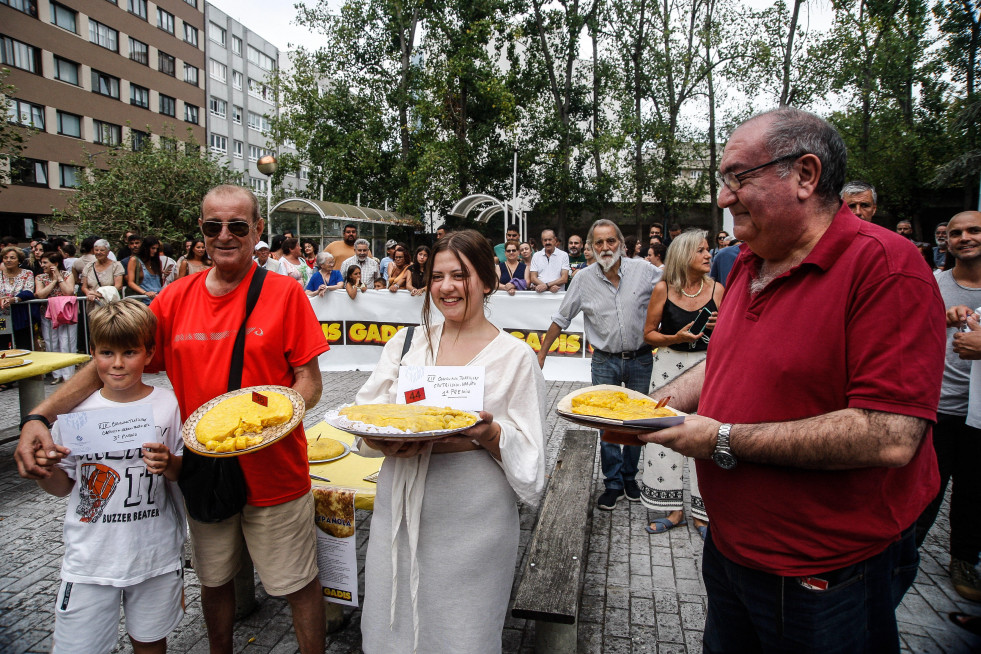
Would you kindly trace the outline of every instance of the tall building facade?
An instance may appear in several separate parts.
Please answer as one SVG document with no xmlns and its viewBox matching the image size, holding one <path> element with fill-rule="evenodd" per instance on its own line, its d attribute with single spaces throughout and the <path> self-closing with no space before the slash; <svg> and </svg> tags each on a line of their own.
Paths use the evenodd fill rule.
<svg viewBox="0 0 981 654">
<path fill-rule="evenodd" d="M 258 159 L 267 154 L 279 154 L 285 150 L 283 145 L 278 146 L 269 139 L 270 119 L 278 115 L 279 101 L 268 79 L 279 67 L 280 52 L 276 47 L 210 3 L 205 3 L 207 76 L 207 137 L 210 150 L 226 159 L 231 168 L 242 173 L 245 181 L 260 197 L 267 194 L 269 180 L 255 168 Z M 283 181 L 286 186 L 300 187 L 301 178 L 290 174 Z"/>
<path fill-rule="evenodd" d="M 63 208 L 85 167 L 99 165 L 99 154 L 107 148 L 131 142 L 136 148 L 152 133 L 154 140 L 167 133 L 183 139 L 188 128 L 199 143 L 206 146 L 205 43 L 203 0 L 0 0 L 0 65 L 11 70 L 7 82 L 16 88 L 8 120 L 39 130 L 31 135 L 20 158 L 9 163 L 11 184 L 0 193 L 0 233 L 23 237 L 36 227 L 46 230 L 53 208 Z"/>
</svg>

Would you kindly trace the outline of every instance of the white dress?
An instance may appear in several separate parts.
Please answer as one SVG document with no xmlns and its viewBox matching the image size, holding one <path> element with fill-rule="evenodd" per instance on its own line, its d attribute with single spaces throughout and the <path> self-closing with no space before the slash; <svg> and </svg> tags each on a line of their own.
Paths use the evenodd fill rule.
<svg viewBox="0 0 981 654">
<path fill-rule="evenodd" d="M 545 383 L 532 348 L 507 333 L 502 332 L 467 364 L 485 367 L 484 407 L 501 426 L 499 463 L 485 450 L 385 459 L 379 478 L 366 561 L 365 599 L 362 616 L 362 646 L 365 654 L 405 652 L 500 653 L 503 627 L 516 564 L 519 530 L 516 500 L 536 505 L 544 485 L 544 440 L 543 436 Z M 357 395 L 356 403 L 395 403 L 399 365 L 406 329 L 390 339 L 372 375 Z M 423 328 L 416 328 L 411 347 L 401 363 L 407 365 L 435 365 Z M 438 351 L 442 325 L 432 327 L 432 351 Z"/>
</svg>

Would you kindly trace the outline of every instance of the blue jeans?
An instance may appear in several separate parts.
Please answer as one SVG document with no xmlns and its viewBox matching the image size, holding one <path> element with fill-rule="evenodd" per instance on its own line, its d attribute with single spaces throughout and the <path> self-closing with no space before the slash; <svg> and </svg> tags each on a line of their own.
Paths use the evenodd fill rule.
<svg viewBox="0 0 981 654">
<path fill-rule="evenodd" d="M 594 351 L 591 363 L 591 381 L 593 385 L 606 384 L 623 385 L 630 389 L 647 394 L 649 392 L 653 361 L 653 356 L 649 353 L 633 359 L 624 359 L 613 357 Z M 622 446 L 601 441 L 601 465 L 605 480 L 605 488 L 611 490 L 623 490 L 626 481 L 633 481 L 637 475 L 640 455 L 642 448 L 638 446 Z"/>
<path fill-rule="evenodd" d="M 895 611 L 916 576 L 918 561 L 913 528 L 909 527 L 895 543 L 882 552 L 854 565 L 814 575 L 829 583 L 826 591 L 804 587 L 797 577 L 783 577 L 751 569 L 730 561 L 714 545 L 710 528 L 703 552 L 703 577 L 708 594 L 708 607 L 702 653 L 743 652 L 841 654 L 899 652 L 899 641 Z"/>
</svg>

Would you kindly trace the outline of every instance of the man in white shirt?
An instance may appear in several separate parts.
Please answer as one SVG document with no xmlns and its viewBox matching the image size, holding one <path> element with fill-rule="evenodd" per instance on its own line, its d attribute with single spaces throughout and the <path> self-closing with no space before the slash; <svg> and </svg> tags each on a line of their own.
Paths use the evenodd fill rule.
<svg viewBox="0 0 981 654">
<path fill-rule="evenodd" d="M 357 239 L 354 244 L 355 254 L 343 262 L 339 271 L 344 278 L 346 278 L 348 268 L 353 265 L 358 265 L 361 269 L 362 277 L 362 281 L 368 288 L 372 288 L 375 280 L 382 278 L 378 261 L 372 258 L 369 251 L 370 243 L 365 239 Z"/>
<path fill-rule="evenodd" d="M 270 257 L 270 246 L 264 241 L 259 241 L 255 248 L 255 259 L 258 265 L 270 272 L 280 273 L 280 265 L 278 261 Z"/>
<path fill-rule="evenodd" d="M 541 234 L 543 249 L 535 253 L 532 258 L 530 276 L 530 285 L 539 293 L 549 291 L 554 293 L 564 289 L 569 279 L 570 264 L 568 254 L 555 246 L 555 233 L 551 230 L 546 228 Z"/>
</svg>

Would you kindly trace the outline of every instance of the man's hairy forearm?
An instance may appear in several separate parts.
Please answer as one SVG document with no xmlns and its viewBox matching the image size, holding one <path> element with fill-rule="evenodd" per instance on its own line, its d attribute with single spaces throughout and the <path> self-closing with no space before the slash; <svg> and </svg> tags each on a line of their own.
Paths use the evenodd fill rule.
<svg viewBox="0 0 981 654">
<path fill-rule="evenodd" d="M 913 457 L 926 431 L 929 422 L 920 418 L 863 409 L 845 409 L 801 420 L 785 422 L 734 425 L 729 439 L 736 458 L 759 463 L 813 469 L 849 469 L 867 467 L 899 467 L 907 464 Z"/>
<path fill-rule="evenodd" d="M 678 410 L 688 413 L 694 412 L 698 406 L 698 402 L 705 376 L 705 363 L 704 361 L 685 371 L 669 383 L 651 393 L 652 398 L 672 397 L 668 405 Z"/>
<path fill-rule="evenodd" d="M 95 365 L 89 363 L 80 369 L 64 385 L 34 408 L 32 413 L 46 416 L 49 420 L 53 421 L 57 415 L 67 413 L 103 386 L 102 382 L 97 373 Z"/>
</svg>

